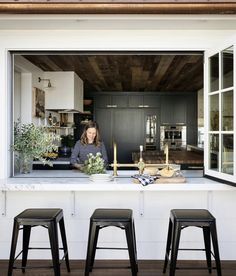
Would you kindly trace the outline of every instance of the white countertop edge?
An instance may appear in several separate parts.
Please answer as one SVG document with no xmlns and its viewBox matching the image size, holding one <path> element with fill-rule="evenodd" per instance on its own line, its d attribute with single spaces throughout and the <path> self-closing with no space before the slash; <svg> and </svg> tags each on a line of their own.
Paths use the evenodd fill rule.
<svg viewBox="0 0 236 276">
<path fill-rule="evenodd" d="M 44 180 L 40 183 L 39 178 L 36 184 L 33 180 L 30 184 L 29 181 L 25 182 L 21 181 L 17 183 L 16 181 L 8 181 L 4 183 L 1 183 L 0 187 L 1 191 L 68 191 L 95 192 L 108 192 L 145 191 L 230 191 L 235 190 L 235 187 L 217 182 L 213 183 L 204 180 L 207 180 L 203 178 L 204 181 L 196 181 L 195 179 L 194 183 L 190 181 L 186 183 L 176 184 L 150 184 L 146 186 L 139 184 L 130 183 L 130 179 L 119 181 L 109 182 L 105 183 L 95 183 L 90 181 L 77 183 L 73 183 L 67 179 L 64 183 L 61 178 L 59 182 L 54 179 L 52 179 L 49 184 L 48 180 L 46 184 Z"/>
</svg>

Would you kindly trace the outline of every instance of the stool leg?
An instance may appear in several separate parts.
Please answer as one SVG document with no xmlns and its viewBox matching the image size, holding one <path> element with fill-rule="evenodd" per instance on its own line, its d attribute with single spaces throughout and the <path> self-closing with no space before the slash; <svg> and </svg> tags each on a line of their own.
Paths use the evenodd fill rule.
<svg viewBox="0 0 236 276">
<path fill-rule="evenodd" d="M 65 259 L 67 270 L 69 273 L 70 271 L 69 258 L 68 253 L 68 249 L 66 237 L 65 227 L 64 220 L 64 219 L 63 216 L 59 222 L 60 229 L 62 242 L 63 246 L 63 248 Z"/>
<path fill-rule="evenodd" d="M 135 229 L 134 220 L 132 220 L 132 235 L 133 237 L 134 251 L 136 263 L 136 270 L 138 273 L 138 269 L 137 256 L 137 251 L 136 240 Z"/>
<path fill-rule="evenodd" d="M 99 230 L 100 230 L 99 226 L 96 226 L 95 234 L 94 236 L 94 240 L 92 244 L 93 244 L 92 253 L 90 267 L 90 271 L 91 273 L 94 265 L 94 263 L 95 257 L 97 245 L 98 239 Z"/>
<path fill-rule="evenodd" d="M 218 243 L 216 227 L 216 223 L 215 222 L 210 224 L 210 229 L 212 238 L 212 242 L 214 250 L 215 260 L 217 272 L 217 275 L 220 276 L 222 275 L 221 270 L 221 265 L 219 253 Z"/>
<path fill-rule="evenodd" d="M 137 274 L 137 261 L 135 257 L 135 252 L 133 240 L 132 226 L 131 222 L 130 222 L 125 225 L 125 229 L 127 242 L 129 255 L 130 261 L 131 266 L 132 276 L 136 276 Z"/>
<path fill-rule="evenodd" d="M 52 254 L 52 258 L 54 271 L 54 275 L 56 276 L 60 276 L 60 267 L 59 256 L 59 252 L 58 235 L 57 226 L 56 222 L 51 222 L 50 224 L 49 222 L 48 229 L 50 241 L 51 250 Z"/>
<path fill-rule="evenodd" d="M 175 274 L 177 258 L 179 245 L 181 229 L 181 227 L 180 223 L 176 222 L 173 223 L 172 236 L 171 254 L 170 269 L 169 276 L 174 276 Z"/>
<path fill-rule="evenodd" d="M 211 258 L 211 247 L 210 232 L 210 228 L 208 227 L 203 227 L 203 231 L 205 247 L 206 252 L 205 250 L 206 255 L 207 265 L 209 273 L 213 272 L 212 271 Z"/>
<path fill-rule="evenodd" d="M 24 225 L 23 228 L 23 235 L 22 252 L 22 272 L 25 273 L 25 268 L 27 264 L 28 251 L 30 238 L 31 228 L 31 226 L 29 225 Z"/>
<path fill-rule="evenodd" d="M 19 231 L 19 225 L 17 221 L 15 219 L 14 221 L 12 237 L 11 247 L 9 263 L 8 270 L 8 276 L 12 276 L 14 262 L 15 254 L 17 243 Z"/>
<path fill-rule="evenodd" d="M 92 270 L 91 264 L 92 262 L 92 258 L 94 246 L 95 237 L 96 233 L 96 223 L 90 221 L 90 226 L 88 238 L 87 253 L 85 268 L 85 276 L 88 276 L 90 271 Z M 95 249 L 96 251 L 96 248 Z M 95 253 L 94 254 L 95 256 Z"/>
<path fill-rule="evenodd" d="M 166 269 L 168 264 L 170 251 L 171 242 L 172 228 L 172 222 L 170 218 L 169 220 L 169 224 L 167 238 L 166 247 L 165 260 L 163 269 L 163 273 L 166 273 Z"/>
</svg>

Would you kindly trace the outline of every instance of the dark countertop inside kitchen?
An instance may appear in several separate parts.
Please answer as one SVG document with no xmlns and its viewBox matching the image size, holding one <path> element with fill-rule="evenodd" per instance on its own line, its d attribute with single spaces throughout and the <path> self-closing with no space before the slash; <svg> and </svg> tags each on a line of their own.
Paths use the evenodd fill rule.
<svg viewBox="0 0 236 276">
<path fill-rule="evenodd" d="M 169 153 L 169 163 L 176 164 L 203 164 L 203 152 L 189 151 L 182 149 L 184 150 L 170 150 Z M 145 163 L 165 163 L 166 157 L 166 156 L 163 151 L 144 151 L 143 154 L 143 158 Z M 133 152 L 132 157 L 134 162 L 138 162 L 139 160 L 139 152 Z"/>
</svg>

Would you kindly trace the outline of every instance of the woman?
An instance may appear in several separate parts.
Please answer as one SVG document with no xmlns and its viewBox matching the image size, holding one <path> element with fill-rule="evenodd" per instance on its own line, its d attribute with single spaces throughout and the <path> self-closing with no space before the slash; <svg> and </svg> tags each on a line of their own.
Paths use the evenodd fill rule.
<svg viewBox="0 0 236 276">
<path fill-rule="evenodd" d="M 88 154 L 91 153 L 96 156 L 96 153 L 100 152 L 102 156 L 101 156 L 104 160 L 105 165 L 109 164 L 108 163 L 108 159 L 106 149 L 104 143 L 100 140 L 100 136 L 98 124 L 96 122 L 90 121 L 90 122 L 86 124 L 83 132 L 81 136 L 80 140 L 77 141 L 71 155 L 71 164 L 76 168 L 80 169 L 81 167 L 88 158 Z"/>
</svg>

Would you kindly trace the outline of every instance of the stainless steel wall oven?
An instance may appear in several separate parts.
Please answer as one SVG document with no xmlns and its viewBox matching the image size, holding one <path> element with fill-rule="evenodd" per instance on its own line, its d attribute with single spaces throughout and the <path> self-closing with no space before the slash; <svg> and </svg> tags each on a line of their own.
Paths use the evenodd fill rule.
<svg viewBox="0 0 236 276">
<path fill-rule="evenodd" d="M 164 149 L 164 145 L 167 143 L 170 149 L 175 150 L 185 149 L 187 144 L 186 141 L 186 126 L 184 125 L 164 125 L 160 126 L 160 149 L 162 150 Z"/>
</svg>

